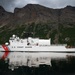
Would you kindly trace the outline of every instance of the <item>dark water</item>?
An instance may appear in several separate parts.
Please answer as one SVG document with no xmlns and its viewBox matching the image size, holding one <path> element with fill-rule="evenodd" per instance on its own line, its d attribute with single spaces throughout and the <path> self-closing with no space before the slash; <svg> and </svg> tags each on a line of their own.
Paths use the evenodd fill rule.
<svg viewBox="0 0 75 75">
<path fill-rule="evenodd" d="M 75 53 L 33 53 L 17 52 L 0 52 L 0 75 L 75 75 Z"/>
</svg>

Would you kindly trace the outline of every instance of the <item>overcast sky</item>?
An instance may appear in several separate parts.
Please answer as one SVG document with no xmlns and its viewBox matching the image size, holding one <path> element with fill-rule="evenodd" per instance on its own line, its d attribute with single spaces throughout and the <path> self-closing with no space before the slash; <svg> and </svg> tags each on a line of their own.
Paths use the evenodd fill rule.
<svg viewBox="0 0 75 75">
<path fill-rule="evenodd" d="M 62 8 L 68 5 L 75 6 L 75 0 L 0 0 L 0 6 L 3 6 L 5 9 L 6 10 L 10 12 L 13 12 L 15 7 L 21 8 L 30 3 L 33 4 L 40 4 L 47 7 L 54 8 Z"/>
</svg>

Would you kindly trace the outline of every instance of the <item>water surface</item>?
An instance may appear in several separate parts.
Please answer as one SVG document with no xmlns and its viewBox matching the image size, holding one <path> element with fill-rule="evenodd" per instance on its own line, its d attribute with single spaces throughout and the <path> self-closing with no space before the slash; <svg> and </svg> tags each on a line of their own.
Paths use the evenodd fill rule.
<svg viewBox="0 0 75 75">
<path fill-rule="evenodd" d="M 47 52 L 43 52 L 39 53 L 41 52 L 36 53 L 20 52 L 0 52 L 0 75 L 43 75 L 41 74 L 46 75 L 64 75 L 62 74 L 67 75 L 75 75 L 75 53 L 54 53 L 50 52 L 46 53 Z"/>
</svg>

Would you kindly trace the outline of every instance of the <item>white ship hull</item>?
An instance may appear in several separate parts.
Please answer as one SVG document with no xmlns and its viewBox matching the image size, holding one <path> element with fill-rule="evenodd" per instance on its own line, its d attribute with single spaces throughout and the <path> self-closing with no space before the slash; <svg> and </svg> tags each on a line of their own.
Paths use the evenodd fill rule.
<svg viewBox="0 0 75 75">
<path fill-rule="evenodd" d="M 75 52 L 75 48 L 66 48 L 66 45 L 65 44 L 61 45 L 51 45 L 51 39 L 44 39 L 34 38 L 30 38 L 30 37 L 26 39 L 21 39 L 18 37 L 14 35 L 9 39 L 9 43 L 5 43 L 4 45 L 0 45 L 0 51 L 10 51 L 8 52 L 13 51 L 17 51 L 15 52 L 19 51 L 32 52 Z"/>
<path fill-rule="evenodd" d="M 15 51 L 17 52 L 19 51 L 32 52 L 75 52 L 75 48 L 67 48 L 64 46 L 58 46 L 54 45 L 48 46 L 18 46 L 20 47 L 16 46 L 12 47 L 13 46 L 8 45 L 10 46 L 3 45 L 5 46 L 0 46 L 0 51 L 5 51 L 3 52 L 7 51 L 11 52 L 12 51 L 16 52 Z"/>
</svg>

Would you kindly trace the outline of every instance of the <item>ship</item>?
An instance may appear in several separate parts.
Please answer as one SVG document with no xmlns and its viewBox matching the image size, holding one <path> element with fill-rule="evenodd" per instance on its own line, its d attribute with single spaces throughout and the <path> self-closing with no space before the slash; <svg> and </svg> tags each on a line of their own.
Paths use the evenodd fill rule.
<svg viewBox="0 0 75 75">
<path fill-rule="evenodd" d="M 19 36 L 14 35 L 13 34 L 11 38 L 10 36 L 9 42 L 7 42 L 4 44 L 0 45 L 0 51 L 9 52 L 7 51 L 11 52 L 15 51 L 14 52 L 22 51 L 29 52 L 75 52 L 75 48 L 74 47 L 72 48 L 71 46 L 71 48 L 66 45 L 68 44 L 59 44 L 61 45 L 57 44 L 51 44 L 51 39 L 42 39 L 29 37 L 27 38 L 22 38 L 24 39 L 17 37 Z"/>
</svg>

